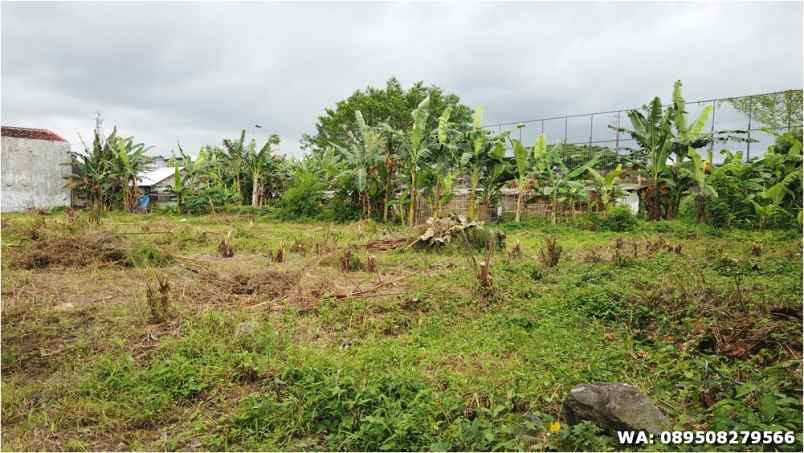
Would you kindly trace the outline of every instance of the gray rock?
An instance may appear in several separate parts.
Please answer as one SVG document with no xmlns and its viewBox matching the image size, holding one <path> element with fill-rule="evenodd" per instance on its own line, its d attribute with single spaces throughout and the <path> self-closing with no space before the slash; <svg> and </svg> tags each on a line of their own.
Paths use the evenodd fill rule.
<svg viewBox="0 0 804 453">
<path fill-rule="evenodd" d="M 582 384 L 574 387 L 564 401 L 562 408 L 562 415 L 565 421 L 571 425 L 587 419 L 610 431 L 623 430 L 641 430 L 656 434 L 667 429 L 670 423 L 652 401 L 630 385 L 622 383 L 603 383 L 601 384 Z"/>
<path fill-rule="evenodd" d="M 253 321 L 244 321 L 237 325 L 234 333 L 235 337 L 240 337 L 246 335 L 251 335 L 256 330 L 257 324 Z"/>
</svg>

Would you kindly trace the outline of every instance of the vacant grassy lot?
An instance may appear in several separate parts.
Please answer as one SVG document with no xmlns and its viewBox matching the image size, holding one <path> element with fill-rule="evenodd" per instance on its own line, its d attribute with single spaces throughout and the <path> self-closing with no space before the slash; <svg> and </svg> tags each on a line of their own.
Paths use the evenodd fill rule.
<svg viewBox="0 0 804 453">
<path fill-rule="evenodd" d="M 480 290 L 471 256 L 456 245 L 440 251 L 406 248 L 410 232 L 369 223 L 342 225 L 280 223 L 258 217 L 226 215 L 187 218 L 114 214 L 96 228 L 63 213 L 2 216 L 2 438 L 4 450 L 215 450 L 604 449 L 616 447 L 610 437 L 587 423 L 550 432 L 564 396 L 577 383 L 620 380 L 637 386 L 660 406 L 678 429 L 796 431 L 798 444 L 781 448 L 801 451 L 801 354 L 802 246 L 799 232 L 755 232 L 716 230 L 670 222 L 643 224 L 631 233 L 596 232 L 567 227 L 503 225 L 509 251 L 520 242 L 521 259 L 499 250 L 492 258 L 493 290 Z M 546 235 L 555 235 L 563 251 L 556 267 L 543 266 L 540 255 Z M 234 257 L 219 257 L 218 245 L 228 234 Z M 368 254 L 376 257 L 376 271 L 367 271 Z M 159 281 L 168 304 L 161 306 Z"/>
</svg>

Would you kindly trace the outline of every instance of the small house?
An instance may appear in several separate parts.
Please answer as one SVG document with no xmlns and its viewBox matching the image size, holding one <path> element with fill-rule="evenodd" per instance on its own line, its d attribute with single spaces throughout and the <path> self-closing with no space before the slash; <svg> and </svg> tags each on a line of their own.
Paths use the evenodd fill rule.
<svg viewBox="0 0 804 453">
<path fill-rule="evenodd" d="M 66 187 L 67 179 L 71 174 L 70 144 L 64 138 L 49 130 L 2 126 L 0 160 L 0 165 L 2 169 L 0 210 L 4 212 L 32 209 L 48 209 L 70 205 L 70 190 Z"/>
</svg>

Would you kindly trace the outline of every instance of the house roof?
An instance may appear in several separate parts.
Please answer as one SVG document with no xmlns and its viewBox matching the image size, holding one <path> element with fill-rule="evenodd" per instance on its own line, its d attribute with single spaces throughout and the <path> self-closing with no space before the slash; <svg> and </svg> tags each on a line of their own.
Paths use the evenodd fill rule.
<svg viewBox="0 0 804 453">
<path fill-rule="evenodd" d="M 146 186 L 146 187 L 155 185 L 165 180 L 174 176 L 174 167 L 164 167 L 162 168 L 158 168 L 145 172 L 141 173 L 138 177 L 138 184 L 141 186 Z"/>
<path fill-rule="evenodd" d="M 57 134 L 47 129 L 39 129 L 16 127 L 2 126 L 0 128 L 2 136 L 50 141 L 67 142 L 66 140 Z"/>
</svg>

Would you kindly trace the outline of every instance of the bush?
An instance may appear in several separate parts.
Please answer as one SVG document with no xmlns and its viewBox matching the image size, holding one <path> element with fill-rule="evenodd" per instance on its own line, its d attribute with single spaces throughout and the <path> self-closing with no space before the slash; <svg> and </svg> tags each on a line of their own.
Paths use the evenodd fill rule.
<svg viewBox="0 0 804 453">
<path fill-rule="evenodd" d="M 348 194 L 342 192 L 336 194 L 336 196 L 329 200 L 323 214 L 323 220 L 332 221 L 343 223 L 359 220 L 361 216 L 361 212 L 360 208 L 355 206 Z"/>
<path fill-rule="evenodd" d="M 170 264 L 174 261 L 174 257 L 169 253 L 162 251 L 151 243 L 141 243 L 132 250 L 127 253 L 126 261 L 130 266 L 137 267 L 157 267 Z"/>
<path fill-rule="evenodd" d="M 279 217 L 286 220 L 319 219 L 322 213 L 323 190 L 325 188 L 318 177 L 311 171 L 300 170 L 294 176 L 290 185 L 279 201 Z"/>
<path fill-rule="evenodd" d="M 608 209 L 607 217 L 599 218 L 596 226 L 598 230 L 621 232 L 634 230 L 638 223 L 636 216 L 635 217 L 628 206 L 615 206 Z"/>
<path fill-rule="evenodd" d="M 234 191 L 222 185 L 215 185 L 202 188 L 198 192 L 188 195 L 184 200 L 182 206 L 183 211 L 190 214 L 204 214 L 223 209 L 228 205 L 237 204 L 240 200 L 239 195 Z"/>
</svg>

